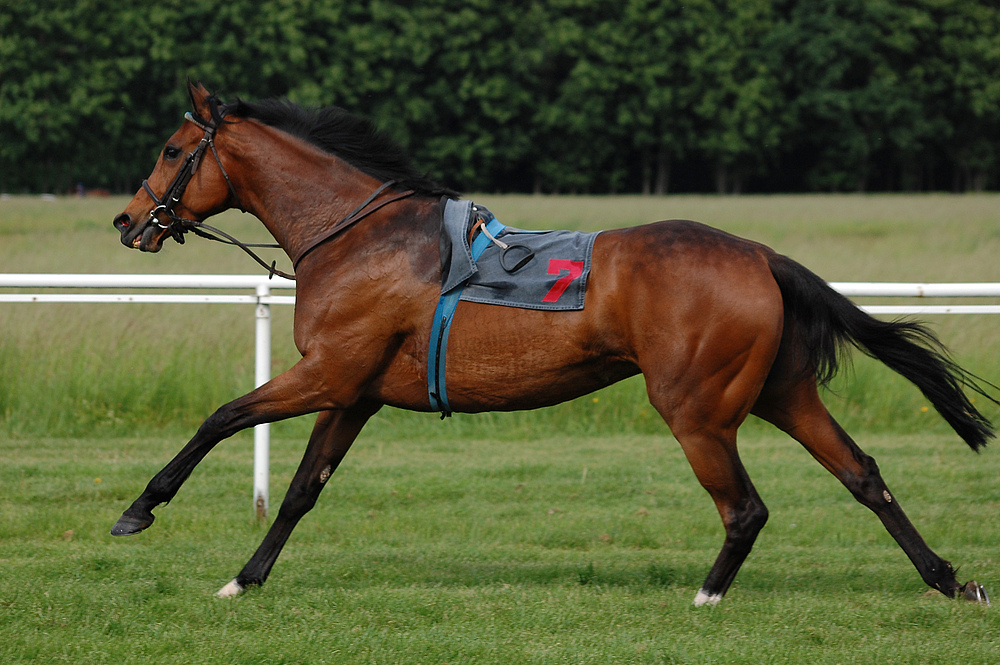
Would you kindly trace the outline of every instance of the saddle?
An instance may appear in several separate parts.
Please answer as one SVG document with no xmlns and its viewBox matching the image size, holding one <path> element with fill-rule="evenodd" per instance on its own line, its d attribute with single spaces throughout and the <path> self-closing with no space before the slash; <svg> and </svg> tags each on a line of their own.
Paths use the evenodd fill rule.
<svg viewBox="0 0 1000 665">
<path fill-rule="evenodd" d="M 538 310 L 583 310 L 593 245 L 598 233 L 585 233 L 569 231 L 529 231 L 503 226 L 487 208 L 469 201 L 445 199 L 440 245 L 442 274 L 441 295 L 445 295 L 463 285 L 460 300 Z M 473 257 L 473 249 L 478 244 L 479 253 Z"/>
<path fill-rule="evenodd" d="M 452 320 L 459 300 L 527 309 L 567 311 L 583 309 L 594 241 L 598 234 L 566 231 L 527 231 L 503 226 L 489 210 L 472 202 L 445 198 L 440 245 L 442 276 L 441 295 L 433 319 L 428 357 L 428 391 L 431 408 L 442 413 L 442 418 L 451 415 L 445 384 L 447 341 Z"/>
</svg>

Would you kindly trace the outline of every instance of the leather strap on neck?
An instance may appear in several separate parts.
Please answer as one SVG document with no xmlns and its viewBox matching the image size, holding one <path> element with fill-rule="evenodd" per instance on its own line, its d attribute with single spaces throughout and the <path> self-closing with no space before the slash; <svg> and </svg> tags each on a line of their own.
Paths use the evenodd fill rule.
<svg viewBox="0 0 1000 665">
<path fill-rule="evenodd" d="M 415 190 L 409 190 L 395 194 L 380 201 L 374 202 L 385 190 L 396 184 L 395 180 L 390 180 L 374 191 L 366 200 L 347 216 L 311 242 L 293 258 L 293 267 L 297 269 L 301 260 L 315 249 L 346 229 L 385 206 L 397 201 L 415 195 Z"/>
</svg>

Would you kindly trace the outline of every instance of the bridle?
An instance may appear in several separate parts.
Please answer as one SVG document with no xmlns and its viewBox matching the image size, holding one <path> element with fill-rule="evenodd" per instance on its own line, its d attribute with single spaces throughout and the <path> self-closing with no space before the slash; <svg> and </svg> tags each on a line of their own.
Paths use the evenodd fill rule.
<svg viewBox="0 0 1000 665">
<path fill-rule="evenodd" d="M 275 244 L 256 244 L 244 243 L 221 230 L 207 225 L 201 221 L 180 217 L 173 210 L 179 204 L 189 182 L 200 165 L 206 151 L 210 148 L 218 166 L 237 205 L 241 212 L 247 212 L 219 156 L 214 143 L 214 139 L 219 125 L 211 121 L 207 122 L 188 111 L 183 117 L 205 131 L 204 136 L 192 152 L 188 154 L 183 165 L 169 185 L 161 198 L 156 195 L 149 184 L 147 179 L 142 181 L 142 187 L 156 205 L 149 213 L 148 223 L 152 223 L 170 232 L 171 237 L 180 244 L 184 244 L 184 234 L 190 231 L 201 237 L 240 247 L 259 264 L 269 271 L 269 278 L 275 275 L 294 280 L 294 275 L 277 270 L 275 260 L 269 265 L 249 248 L 280 248 Z M 167 215 L 169 222 L 163 223 L 159 218 L 160 213 Z"/>
<path fill-rule="evenodd" d="M 275 260 L 269 265 L 250 248 L 282 248 L 276 244 L 264 244 L 244 243 L 225 232 L 201 221 L 180 217 L 174 212 L 174 208 L 179 204 L 189 182 L 200 165 L 206 151 L 210 149 L 233 197 L 242 213 L 246 210 L 217 152 L 214 141 L 219 126 L 214 122 L 207 122 L 187 111 L 185 118 L 206 132 L 202 139 L 192 152 L 188 154 L 183 165 L 160 199 L 155 195 L 147 180 L 143 180 L 142 187 L 156 205 L 149 213 L 148 222 L 168 231 L 179 244 L 184 244 L 184 234 L 189 231 L 200 237 L 237 246 L 268 271 L 270 279 L 275 275 L 295 281 L 295 275 L 277 269 Z M 306 255 L 344 230 L 385 205 L 413 195 L 413 189 L 401 192 L 369 206 L 387 189 L 397 184 L 396 180 L 389 180 L 376 189 L 369 197 L 350 213 L 293 257 L 293 265 L 297 267 L 299 263 Z M 160 222 L 160 213 L 168 216 L 168 223 Z"/>
<path fill-rule="evenodd" d="M 218 130 L 218 125 L 213 122 L 206 122 L 194 116 L 191 112 L 186 112 L 185 119 L 201 128 L 205 133 L 202 139 L 192 152 L 188 154 L 183 165 L 164 193 L 162 198 L 157 197 L 146 179 L 142 183 L 143 188 L 156 205 L 149 213 L 149 222 L 169 231 L 174 239 L 183 244 L 183 233 L 198 226 L 201 222 L 180 217 L 174 212 L 174 208 L 179 204 L 189 182 L 200 165 L 205 152 L 209 147 L 239 209 L 245 212 L 243 204 L 233 185 L 231 180 L 222 163 L 214 144 L 214 138 Z M 166 214 L 170 221 L 165 224 L 160 221 L 159 213 Z"/>
</svg>

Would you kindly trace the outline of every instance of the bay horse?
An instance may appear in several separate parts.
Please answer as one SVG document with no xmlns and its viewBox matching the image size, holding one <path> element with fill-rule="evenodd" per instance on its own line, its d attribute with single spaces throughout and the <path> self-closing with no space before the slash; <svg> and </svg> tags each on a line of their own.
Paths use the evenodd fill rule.
<svg viewBox="0 0 1000 665">
<path fill-rule="evenodd" d="M 649 399 L 681 446 L 697 478 L 716 505 L 726 532 L 724 543 L 693 603 L 717 604 L 729 588 L 769 515 L 737 454 L 737 430 L 751 412 L 792 436 L 879 518 L 929 586 L 948 596 L 987 600 L 978 583 L 959 584 L 951 564 L 931 551 L 886 485 L 873 458 L 865 454 L 827 411 L 817 389 L 834 375 L 844 348 L 854 346 L 911 380 L 969 447 L 978 451 L 993 435 L 991 423 L 974 407 L 965 390 L 983 391 L 972 375 L 951 361 L 935 336 L 919 323 L 885 322 L 869 316 L 806 268 L 762 245 L 689 221 L 669 221 L 599 233 L 594 244 L 584 310 L 561 312 L 514 309 L 460 301 L 448 343 L 447 383 L 451 410 L 462 412 L 533 409 L 572 399 L 641 372 Z M 293 337 L 302 359 L 257 389 L 217 409 L 177 455 L 150 482 L 112 528 L 112 535 L 136 534 L 154 523 L 153 508 L 171 500 L 199 462 L 222 440 L 245 428 L 311 413 L 318 414 L 307 448 L 271 527 L 244 568 L 216 594 L 227 598 L 264 582 L 296 524 L 308 511 L 368 420 L 384 405 L 431 412 L 427 366 L 432 320 L 440 294 L 442 271 L 439 252 L 443 199 L 458 195 L 417 172 L 406 154 L 365 120 L 336 108 L 306 109 L 281 100 L 223 102 L 200 84 L 187 83 L 193 110 L 166 144 L 148 180 L 113 222 L 126 247 L 157 253 L 170 235 L 180 240 L 214 214 L 235 206 L 257 217 L 292 260 L 297 284 Z"/>
</svg>

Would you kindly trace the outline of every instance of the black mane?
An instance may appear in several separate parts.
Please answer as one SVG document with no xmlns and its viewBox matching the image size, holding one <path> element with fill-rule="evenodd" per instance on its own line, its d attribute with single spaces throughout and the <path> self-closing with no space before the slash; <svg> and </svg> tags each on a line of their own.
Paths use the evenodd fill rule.
<svg viewBox="0 0 1000 665">
<path fill-rule="evenodd" d="M 253 102 L 238 99 L 234 104 L 224 104 L 219 115 L 254 119 L 291 134 L 343 159 L 360 170 L 381 181 L 396 180 L 401 188 L 412 189 L 421 194 L 458 197 L 457 192 L 441 186 L 415 168 L 407 154 L 399 144 L 377 129 L 373 122 L 338 107 L 306 108 L 283 99 L 269 99 Z"/>
</svg>

